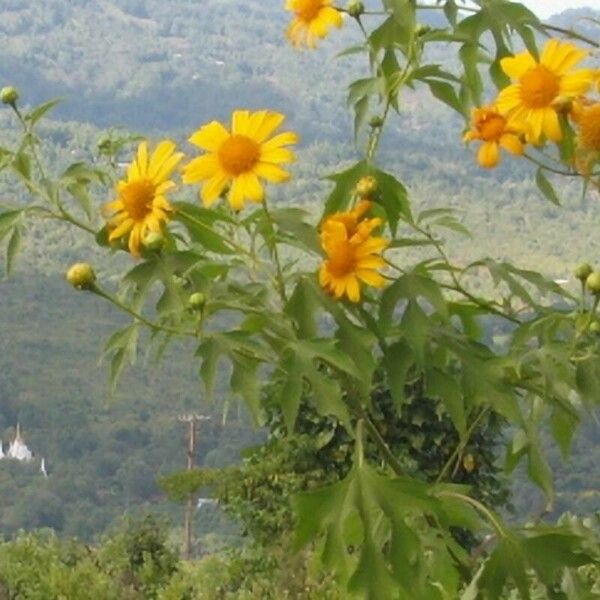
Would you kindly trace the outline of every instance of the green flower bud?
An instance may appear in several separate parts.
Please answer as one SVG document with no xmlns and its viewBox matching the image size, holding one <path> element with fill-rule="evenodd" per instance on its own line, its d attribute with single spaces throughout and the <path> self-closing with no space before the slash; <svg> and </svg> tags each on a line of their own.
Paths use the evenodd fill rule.
<svg viewBox="0 0 600 600">
<path fill-rule="evenodd" d="M 142 243 L 145 249 L 151 251 L 156 251 L 161 250 L 164 246 L 166 241 L 164 235 L 159 232 L 151 232 L 145 236 Z"/>
<path fill-rule="evenodd" d="M 77 289 L 82 290 L 88 290 L 92 288 L 96 279 L 95 273 L 92 267 L 89 263 L 76 263 L 70 267 L 66 274 L 67 281 Z"/>
<path fill-rule="evenodd" d="M 585 283 L 589 275 L 593 272 L 592 266 L 587 263 L 583 263 L 577 267 L 574 273 L 576 278 Z"/>
<path fill-rule="evenodd" d="M 368 200 L 372 200 L 377 194 L 378 189 L 378 185 L 377 180 L 371 176 L 367 176 L 360 179 L 356 185 L 355 192 L 360 198 Z"/>
<path fill-rule="evenodd" d="M 188 303 L 190 307 L 195 310 L 199 310 L 203 308 L 206 302 L 206 298 L 204 294 L 200 292 L 196 292 L 189 297 Z"/>
<path fill-rule="evenodd" d="M 18 91 L 15 87 L 11 86 L 7 86 L 0 90 L 0 99 L 4 104 L 11 105 L 15 105 L 19 97 Z"/>
<path fill-rule="evenodd" d="M 596 295 L 600 294 L 600 271 L 593 271 L 587 278 L 585 283 L 586 287 L 592 294 Z"/>
<path fill-rule="evenodd" d="M 472 454 L 468 453 L 463 458 L 463 467 L 467 473 L 471 473 L 475 468 L 476 464 L 474 456 Z"/>
<path fill-rule="evenodd" d="M 380 116 L 373 116 L 370 120 L 369 122 L 369 126 L 374 129 L 383 127 L 384 122 L 383 118 Z"/>
<path fill-rule="evenodd" d="M 594 334 L 600 334 L 600 322 L 596 321 L 595 321 L 591 323 L 589 327 L 589 331 Z"/>
<path fill-rule="evenodd" d="M 417 24 L 415 31 L 417 35 L 418 36 L 422 36 L 431 31 L 431 26 L 424 24 Z"/>
<path fill-rule="evenodd" d="M 351 0 L 347 5 L 346 9 L 349 15 L 354 18 L 357 18 L 364 14 L 365 8 L 363 3 L 359 0 Z"/>
</svg>

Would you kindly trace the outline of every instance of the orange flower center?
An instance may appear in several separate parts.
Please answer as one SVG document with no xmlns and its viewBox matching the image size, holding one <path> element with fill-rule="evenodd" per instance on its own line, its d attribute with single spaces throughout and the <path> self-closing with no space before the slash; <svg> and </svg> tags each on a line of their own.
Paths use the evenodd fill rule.
<svg viewBox="0 0 600 600">
<path fill-rule="evenodd" d="M 356 262 L 355 254 L 351 246 L 347 241 L 339 244 L 331 254 L 328 256 L 327 268 L 333 277 L 343 277 L 355 270 Z"/>
<path fill-rule="evenodd" d="M 543 65 L 537 65 L 522 76 L 520 81 L 521 85 L 521 95 L 523 103 L 530 109 L 538 109 L 550 106 L 559 93 L 559 78 Z"/>
<path fill-rule="evenodd" d="M 480 138 L 484 141 L 497 141 L 505 133 L 506 123 L 506 119 L 497 113 L 489 113 L 482 119 L 476 125 Z"/>
<path fill-rule="evenodd" d="M 323 6 L 322 0 L 297 0 L 296 5 L 295 11 L 298 18 L 304 22 L 308 23 L 314 20 L 318 15 Z"/>
<path fill-rule="evenodd" d="M 578 120 L 579 128 L 579 138 L 581 146 L 587 150 L 600 151 L 600 101 L 583 110 Z"/>
<path fill-rule="evenodd" d="M 228 138 L 222 145 L 218 152 L 218 155 L 222 166 L 227 173 L 233 176 L 237 176 L 243 173 L 250 171 L 258 161 L 260 157 L 260 145 L 247 136 L 235 134 Z"/>
<path fill-rule="evenodd" d="M 135 221 L 143 221 L 147 215 L 152 212 L 152 205 L 155 195 L 156 188 L 153 182 L 148 179 L 140 179 L 128 183 L 122 190 L 120 194 L 126 210 L 130 217 Z"/>
</svg>

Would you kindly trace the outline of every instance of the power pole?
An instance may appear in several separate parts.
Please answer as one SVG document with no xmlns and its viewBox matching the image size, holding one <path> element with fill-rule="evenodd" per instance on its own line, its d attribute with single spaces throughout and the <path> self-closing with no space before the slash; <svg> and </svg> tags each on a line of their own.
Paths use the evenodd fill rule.
<svg viewBox="0 0 600 600">
<path fill-rule="evenodd" d="M 197 424 L 202 421 L 210 420 L 210 416 L 189 413 L 178 417 L 179 421 L 188 424 L 187 464 L 187 470 L 190 471 L 194 468 L 194 462 L 196 442 Z M 192 551 L 192 526 L 194 510 L 194 495 L 190 492 L 188 497 L 184 515 L 184 530 L 185 534 L 184 557 L 187 561 L 191 559 Z"/>
</svg>

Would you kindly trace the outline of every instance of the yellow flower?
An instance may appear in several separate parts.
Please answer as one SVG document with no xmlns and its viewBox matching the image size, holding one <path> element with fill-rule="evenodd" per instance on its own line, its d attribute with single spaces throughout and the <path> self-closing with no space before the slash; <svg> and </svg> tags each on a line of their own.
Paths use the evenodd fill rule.
<svg viewBox="0 0 600 600">
<path fill-rule="evenodd" d="M 201 192 L 201 197 L 205 206 L 211 206 L 230 184 L 229 201 L 234 210 L 242 209 L 246 200 L 261 202 L 264 198 L 264 190 L 259 178 L 278 184 L 289 179 L 290 174 L 279 166 L 295 160 L 294 154 L 284 146 L 297 143 L 299 137 L 293 132 L 281 133 L 267 140 L 270 135 L 281 125 L 285 117 L 278 113 L 263 111 L 251 113 L 247 111 L 239 110 L 233 112 L 231 133 L 220 122 L 213 121 L 197 130 L 188 140 L 208 153 L 191 160 L 183 169 L 183 182 L 194 183 L 204 181 Z"/>
<path fill-rule="evenodd" d="M 500 161 L 500 147 L 515 155 L 522 155 L 524 150 L 523 144 L 519 136 L 524 133 L 524 127 L 521 123 L 508 119 L 500 114 L 494 106 L 485 106 L 473 109 L 471 121 L 471 130 L 464 135 L 464 141 L 479 140 L 483 142 L 479 148 L 477 157 L 480 165 L 485 168 L 494 168 Z"/>
<path fill-rule="evenodd" d="M 368 201 L 361 201 L 352 211 L 330 215 L 323 224 L 321 230 L 321 244 L 326 256 L 319 273 L 320 285 L 337 298 L 345 295 L 353 302 L 360 301 L 360 282 L 379 288 L 385 284 L 385 279 L 376 271 L 386 265 L 379 253 L 390 244 L 388 240 L 370 235 L 372 231 L 383 223 L 380 218 L 362 219 L 372 204 Z"/>
<path fill-rule="evenodd" d="M 287 39 L 297 48 L 304 45 L 311 49 L 316 47 L 317 39 L 326 37 L 330 28 L 334 26 L 340 28 L 343 22 L 342 14 L 331 6 L 333 0 L 286 0 L 286 9 L 294 13 L 294 17 L 286 32 Z"/>
<path fill-rule="evenodd" d="M 600 102 L 584 102 L 580 101 L 574 103 L 571 112 L 571 116 L 577 127 L 578 133 L 577 137 L 578 147 L 588 151 L 600 152 Z"/>
<path fill-rule="evenodd" d="M 566 100 L 577 98 L 586 93 L 594 82 L 594 71 L 590 69 L 571 70 L 589 53 L 567 42 L 551 39 L 546 43 L 538 63 L 529 52 L 523 52 L 513 57 L 508 57 L 501 60 L 501 66 L 505 73 L 516 82 L 501 91 L 496 102 L 499 112 L 517 120 L 526 122 L 528 126 L 526 138 L 529 143 L 540 143 L 543 136 L 552 141 L 559 141 L 563 138 L 556 108 Z"/>
<path fill-rule="evenodd" d="M 131 253 L 135 256 L 140 256 L 140 244 L 148 232 L 160 232 L 164 222 L 168 220 L 171 207 L 166 198 L 166 193 L 175 187 L 175 183 L 168 178 L 185 155 L 175 152 L 175 142 L 165 140 L 160 142 L 150 157 L 148 157 L 148 147 L 145 141 L 139 144 L 136 157 L 128 167 L 126 178 L 117 183 L 117 199 L 105 205 L 103 211 L 109 218 L 109 241 L 129 235 L 128 246 Z"/>
</svg>

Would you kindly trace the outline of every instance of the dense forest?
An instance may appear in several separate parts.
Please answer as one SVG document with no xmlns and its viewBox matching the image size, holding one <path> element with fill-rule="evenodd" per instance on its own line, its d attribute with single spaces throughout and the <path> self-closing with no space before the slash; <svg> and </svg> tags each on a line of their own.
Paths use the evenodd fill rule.
<svg viewBox="0 0 600 600">
<path fill-rule="evenodd" d="M 241 449 L 264 439 L 233 400 L 222 394 L 215 406 L 203 405 L 196 368 L 183 349 L 175 346 L 158 362 L 154 356 L 142 356 L 111 395 L 104 365 L 98 365 L 100 343 L 121 323 L 119 314 L 91 298 L 77 295 L 61 280 L 65 267 L 75 260 L 93 259 L 100 272 L 129 267 L 129 256 L 99 257 L 75 232 L 49 224 L 35 224 L 24 238 L 24 252 L 15 276 L 0 281 L 0 363 L 0 434 L 6 443 L 18 422 L 37 459 L 45 456 L 49 477 L 42 477 L 38 462 L 28 465 L 0 461 L 0 529 L 7 536 L 22 528 L 46 527 L 87 540 L 96 539 L 125 512 L 139 514 L 152 510 L 178 519 L 177 509 L 157 487 L 156 479 L 183 467 L 185 459 L 185 429 L 176 417 L 188 410 L 208 412 L 214 419 L 201 431 L 197 463 L 214 468 L 238 462 Z M 170 134 L 181 142 L 201 121 L 224 117 L 235 107 L 285 109 L 290 127 L 303 133 L 292 184 L 274 198 L 282 204 L 292 197 L 310 209 L 328 184 L 322 177 L 356 156 L 348 135 L 351 125 L 340 83 L 349 79 L 344 59 L 294 53 L 281 38 L 285 22 L 280 0 L 208 0 L 200 3 L 187 0 L 53 0 L 42 5 L 34 0 L 4 0 L 0 9 L 0 84 L 16 85 L 29 105 L 60 95 L 63 99 L 46 128 L 46 154 L 57 168 L 75 159 L 93 157 L 108 125 L 120 124 L 125 130 L 146 135 Z M 474 236 L 462 238 L 452 231 L 457 261 L 483 255 L 512 259 L 524 267 L 534 267 L 554 278 L 569 278 L 575 263 L 600 261 L 600 239 L 596 233 L 600 203 L 582 201 L 577 186 L 560 186 L 561 210 L 544 201 L 524 166 L 510 160 L 491 174 L 452 159 L 461 147 L 461 119 L 423 93 L 415 92 L 405 98 L 403 129 L 389 132 L 383 142 L 383 161 L 403 177 L 420 207 L 443 196 Z M 589 421 L 568 466 L 554 455 L 558 476 L 558 511 L 592 512 L 598 505 L 600 478 L 597 422 Z M 203 548 L 237 532 L 236 527 L 213 507 L 201 509 L 197 522 Z M 536 495 L 518 483 L 514 503 L 524 513 L 538 503 Z M 0 178 L 0 204 L 18 202 L 21 198 Z M 344 31 L 330 44 L 328 55 L 352 43 L 352 32 Z M 13 117 L 6 111 L 0 112 L 0 133 L 9 140 Z M 555 22 L 567 25 L 589 12 L 568 10 Z M 445 60 L 442 46 L 436 60 Z M 145 110 L 150 97 L 153 110 Z M 567 247 L 556 240 L 570 240 Z"/>
</svg>

